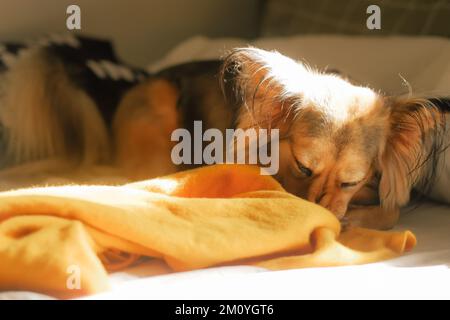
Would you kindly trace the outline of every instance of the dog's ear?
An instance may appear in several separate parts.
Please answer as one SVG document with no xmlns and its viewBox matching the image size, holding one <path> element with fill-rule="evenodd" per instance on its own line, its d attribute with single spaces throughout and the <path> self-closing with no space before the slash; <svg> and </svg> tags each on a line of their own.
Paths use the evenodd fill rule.
<svg viewBox="0 0 450 320">
<path fill-rule="evenodd" d="M 444 114 L 428 99 L 411 99 L 389 98 L 385 101 L 390 111 L 388 130 L 385 145 L 380 148 L 379 161 L 381 176 L 379 193 L 382 206 L 388 209 L 392 209 L 406 204 L 409 200 L 412 187 L 417 183 L 424 171 L 426 166 L 433 165 L 427 162 L 433 160 L 434 156 L 438 154 L 441 144 L 441 139 L 445 124 Z"/>
<path fill-rule="evenodd" d="M 300 85 L 298 77 L 304 76 L 307 72 L 306 68 L 301 64 L 274 51 L 269 51 L 253 48 L 239 48 L 233 50 L 224 60 L 220 78 L 223 92 L 228 101 L 238 109 L 238 117 L 236 125 L 242 128 L 279 128 L 281 136 L 288 130 L 289 118 L 294 117 L 295 109 L 301 102 L 301 93 L 291 84 Z"/>
</svg>

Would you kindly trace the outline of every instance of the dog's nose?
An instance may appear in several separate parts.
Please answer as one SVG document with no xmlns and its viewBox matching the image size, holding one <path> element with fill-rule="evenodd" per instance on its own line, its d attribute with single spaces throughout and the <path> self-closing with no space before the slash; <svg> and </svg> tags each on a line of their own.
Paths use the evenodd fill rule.
<svg viewBox="0 0 450 320">
<path fill-rule="evenodd" d="M 329 210 L 339 219 L 343 218 L 347 210 L 347 205 L 338 200 L 334 199 L 333 198 L 331 194 L 323 193 L 318 199 L 317 203 L 321 206 Z"/>
<path fill-rule="evenodd" d="M 331 203 L 324 208 L 326 208 L 332 212 L 336 217 L 336 218 L 340 220 L 341 219 L 345 216 L 347 210 L 347 206 L 344 205 L 339 203 L 335 204 Z"/>
</svg>

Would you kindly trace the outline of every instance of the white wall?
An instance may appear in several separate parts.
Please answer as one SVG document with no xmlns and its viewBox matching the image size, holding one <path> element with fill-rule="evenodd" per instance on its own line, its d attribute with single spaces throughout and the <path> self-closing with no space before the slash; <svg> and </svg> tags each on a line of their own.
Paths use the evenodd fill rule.
<svg viewBox="0 0 450 320">
<path fill-rule="evenodd" d="M 211 36 L 231 36 L 252 37 L 256 36 L 258 26 L 259 0 L 102 0 L 0 0 L 0 41 L 7 40 L 21 40 L 38 36 L 46 33 L 59 32 L 67 32 L 66 25 L 66 9 L 69 4 L 76 4 L 81 7 L 82 27 L 82 32 L 86 34 L 114 38 L 119 55 L 128 62 L 142 66 L 155 59 L 160 57 L 169 49 L 187 37 L 200 34 Z"/>
</svg>

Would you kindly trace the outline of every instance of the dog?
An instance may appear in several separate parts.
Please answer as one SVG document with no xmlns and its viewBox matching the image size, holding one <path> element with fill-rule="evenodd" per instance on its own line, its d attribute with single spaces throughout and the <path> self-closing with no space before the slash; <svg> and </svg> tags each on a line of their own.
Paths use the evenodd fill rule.
<svg viewBox="0 0 450 320">
<path fill-rule="evenodd" d="M 69 77 L 72 69 L 48 49 L 35 50 L 21 57 L 11 70 L 1 79 L 0 119 L 3 129 L 4 170 L 29 176 L 31 172 L 62 172 L 75 168 L 84 168 L 95 165 L 107 165 L 116 169 L 119 175 L 135 180 L 150 178 L 190 168 L 173 164 L 170 155 L 174 143 L 169 137 L 177 127 L 192 130 L 193 120 L 202 120 L 205 128 L 279 129 L 280 138 L 280 169 L 275 177 L 287 191 L 327 208 L 348 227 L 359 226 L 380 229 L 391 229 L 398 219 L 400 208 L 408 204 L 413 188 L 417 188 L 420 194 L 425 194 L 435 177 L 439 157 L 446 149 L 445 135 L 447 111 L 437 99 L 386 96 L 370 88 L 358 85 L 336 73 L 321 72 L 276 52 L 249 47 L 235 49 L 222 60 L 187 63 L 162 70 L 124 92 L 115 106 L 109 121 L 102 118 L 99 104 Z"/>
</svg>

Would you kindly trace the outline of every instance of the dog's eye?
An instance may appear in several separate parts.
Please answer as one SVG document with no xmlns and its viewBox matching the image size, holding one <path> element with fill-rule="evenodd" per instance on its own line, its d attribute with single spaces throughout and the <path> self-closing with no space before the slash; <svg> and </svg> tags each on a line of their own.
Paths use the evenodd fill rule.
<svg viewBox="0 0 450 320">
<path fill-rule="evenodd" d="M 312 174 L 312 170 L 308 168 L 303 165 L 297 160 L 296 161 L 297 165 L 300 172 L 302 172 L 305 176 L 310 177 L 311 177 L 313 173 Z"/>
<path fill-rule="evenodd" d="M 347 182 L 341 183 L 341 188 L 348 188 L 353 187 L 359 184 L 361 182 L 359 181 L 355 182 Z"/>
</svg>

